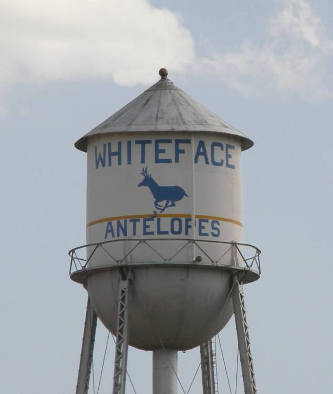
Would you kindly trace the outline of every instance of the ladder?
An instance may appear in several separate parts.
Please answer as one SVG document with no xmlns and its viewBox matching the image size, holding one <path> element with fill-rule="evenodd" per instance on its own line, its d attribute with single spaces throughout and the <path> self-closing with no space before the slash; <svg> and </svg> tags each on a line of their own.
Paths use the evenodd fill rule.
<svg viewBox="0 0 333 394">
<path fill-rule="evenodd" d="M 114 369 L 113 390 L 113 394 L 125 394 L 126 379 L 127 367 L 128 345 L 128 274 L 121 271 L 121 275 L 119 287 L 118 313 L 117 320 L 117 330 L 116 343 L 115 356 Z"/>
<path fill-rule="evenodd" d="M 216 352 L 216 336 L 211 339 L 212 345 L 212 365 L 214 377 L 214 392 L 215 394 L 219 394 L 218 385 L 218 375 L 217 371 Z"/>
<path fill-rule="evenodd" d="M 216 342 L 215 338 L 209 340 L 201 345 L 200 346 L 202 377 L 203 394 L 218 394 L 217 374 L 216 357 Z"/>
</svg>

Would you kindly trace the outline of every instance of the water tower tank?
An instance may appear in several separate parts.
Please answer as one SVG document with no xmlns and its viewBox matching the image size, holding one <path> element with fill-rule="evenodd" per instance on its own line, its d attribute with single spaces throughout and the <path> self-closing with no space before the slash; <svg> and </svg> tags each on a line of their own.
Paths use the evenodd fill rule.
<svg viewBox="0 0 333 394">
<path fill-rule="evenodd" d="M 85 283 L 95 311 L 106 327 L 116 333 L 119 278 L 123 269 L 130 270 L 132 279 L 129 291 L 129 344 L 141 349 L 188 349 L 202 344 L 223 328 L 233 313 L 230 293 L 235 265 L 232 242 L 242 242 L 241 181 L 241 152 L 253 145 L 252 141 L 191 98 L 169 80 L 165 69 L 161 69 L 158 82 L 76 142 L 75 147 L 87 153 L 87 265 L 84 274 L 73 274 L 73 279 Z M 257 278 L 251 270 L 243 281 L 250 281 Z"/>
</svg>

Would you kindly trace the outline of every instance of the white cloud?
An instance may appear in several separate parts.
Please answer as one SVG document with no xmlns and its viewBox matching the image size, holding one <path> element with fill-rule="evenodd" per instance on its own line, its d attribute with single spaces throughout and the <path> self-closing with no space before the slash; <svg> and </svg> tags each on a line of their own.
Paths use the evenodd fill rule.
<svg viewBox="0 0 333 394">
<path fill-rule="evenodd" d="M 288 0 L 285 7 L 282 11 L 271 23 L 271 32 L 272 36 L 278 38 L 284 35 L 292 39 L 303 41 L 313 48 L 318 49 L 324 52 L 333 50 L 333 41 L 332 41 L 326 37 L 319 17 L 315 15 L 309 4 L 304 0 Z"/>
<path fill-rule="evenodd" d="M 246 95 L 257 96 L 279 92 L 297 94 L 308 99 L 333 97 L 332 81 L 327 68 L 327 60 L 333 51 L 333 41 L 326 36 L 320 18 L 316 16 L 306 0 L 281 0 L 283 4 L 281 12 L 269 23 L 266 41 L 261 46 L 247 40 L 236 49 L 224 51 L 206 58 L 201 58 L 195 53 L 193 39 L 179 18 L 169 10 L 153 7 L 148 0 L 0 0 L 0 93 L 4 94 L 11 84 L 23 82 L 40 83 L 57 80 L 110 79 L 121 85 L 149 84 L 157 79 L 157 70 L 162 66 L 172 69 L 172 74 L 187 72 L 197 66 L 197 72 L 214 74 L 231 87 Z"/>
<path fill-rule="evenodd" d="M 244 94 L 260 96 L 279 92 L 296 94 L 308 100 L 333 98 L 332 78 L 328 70 L 328 60 L 333 51 L 333 42 L 325 34 L 319 17 L 315 15 L 308 3 L 304 0 L 284 0 L 285 6 L 275 18 L 270 21 L 267 38 L 263 45 L 259 46 L 248 41 L 242 44 L 240 48 L 210 57 L 202 60 L 205 70 L 209 69 L 225 81 L 228 85 Z"/>
<path fill-rule="evenodd" d="M 173 13 L 165 9 L 158 9 L 151 6 L 147 0 L 0 0 L 0 49 L 1 53 L 0 64 L 0 89 L 16 82 L 45 82 L 55 80 L 95 79 L 112 78 L 117 83 L 125 85 L 146 84 L 157 79 L 157 70 L 162 66 L 170 67 L 176 72 L 181 72 L 192 60 L 194 56 L 193 42 L 190 34 Z"/>
</svg>

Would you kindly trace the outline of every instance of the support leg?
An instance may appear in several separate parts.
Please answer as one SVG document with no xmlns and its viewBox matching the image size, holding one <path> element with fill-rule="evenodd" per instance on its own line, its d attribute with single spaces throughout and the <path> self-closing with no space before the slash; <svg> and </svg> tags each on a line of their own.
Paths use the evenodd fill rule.
<svg viewBox="0 0 333 394">
<path fill-rule="evenodd" d="M 178 394 L 177 369 L 177 361 L 178 355 L 177 350 L 158 349 L 153 351 L 153 394 Z"/>
<path fill-rule="evenodd" d="M 116 345 L 115 358 L 114 371 L 113 394 L 125 394 L 126 376 L 127 366 L 128 344 L 128 282 L 127 275 L 123 274 L 120 281 L 119 289 L 118 312 L 117 332 Z"/>
<path fill-rule="evenodd" d="M 80 361 L 76 390 L 76 394 L 88 394 L 89 386 L 89 382 L 92 362 L 93 358 L 93 354 L 97 321 L 97 316 L 95 312 L 92 307 L 91 303 L 88 297 L 85 322 Z"/>
<path fill-rule="evenodd" d="M 232 298 L 233 296 L 233 304 L 235 316 L 236 327 L 238 339 L 238 345 L 240 356 L 244 386 L 245 394 L 256 394 L 257 391 L 256 388 L 253 364 L 250 346 L 248 327 L 247 323 L 243 291 L 236 275 L 234 277 L 234 284 Z"/>
<path fill-rule="evenodd" d="M 203 394 L 215 394 L 214 370 L 214 362 L 213 355 L 212 340 L 210 339 L 209 341 L 201 345 L 200 346 L 201 364 L 202 374 L 202 378 Z"/>
</svg>

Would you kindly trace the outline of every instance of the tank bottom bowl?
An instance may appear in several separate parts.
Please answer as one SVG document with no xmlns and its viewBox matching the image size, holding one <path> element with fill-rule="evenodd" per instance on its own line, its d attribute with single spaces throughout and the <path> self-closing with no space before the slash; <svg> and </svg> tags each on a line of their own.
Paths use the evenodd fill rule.
<svg viewBox="0 0 333 394">
<path fill-rule="evenodd" d="M 221 330 L 226 324 L 232 315 L 233 311 L 230 292 L 232 280 L 231 272 L 218 267 L 178 266 L 169 267 L 151 266 L 131 267 L 132 278 L 129 282 L 128 308 L 129 312 L 129 345 L 145 350 L 152 350 L 164 348 L 182 350 L 190 349 L 203 343 Z M 118 296 L 120 277 L 120 272 L 118 268 L 100 271 L 94 269 L 87 278 L 87 289 L 94 308 L 98 316 L 103 323 L 112 333 L 116 333 Z"/>
</svg>

